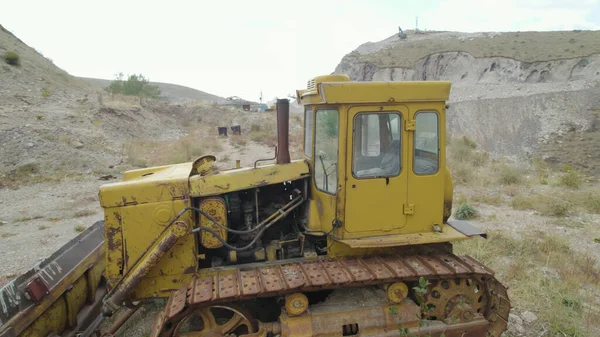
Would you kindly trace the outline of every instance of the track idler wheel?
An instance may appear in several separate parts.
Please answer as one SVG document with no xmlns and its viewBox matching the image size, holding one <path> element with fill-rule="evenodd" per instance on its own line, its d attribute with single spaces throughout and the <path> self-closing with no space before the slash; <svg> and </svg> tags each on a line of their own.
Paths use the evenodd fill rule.
<svg viewBox="0 0 600 337">
<path fill-rule="evenodd" d="M 234 336 L 253 333 L 257 331 L 256 324 L 249 313 L 244 308 L 237 306 L 229 305 L 227 306 L 215 306 L 195 309 L 188 314 L 178 323 L 173 332 L 172 337 L 221 337 Z"/>
</svg>

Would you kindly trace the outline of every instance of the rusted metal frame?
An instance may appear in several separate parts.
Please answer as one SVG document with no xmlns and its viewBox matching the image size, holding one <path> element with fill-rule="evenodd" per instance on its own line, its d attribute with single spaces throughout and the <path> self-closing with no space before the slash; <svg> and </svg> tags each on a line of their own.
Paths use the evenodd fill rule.
<svg viewBox="0 0 600 337">
<path fill-rule="evenodd" d="M 104 301 L 102 312 L 105 316 L 109 316 L 121 306 L 123 301 L 129 294 L 161 259 L 166 252 L 173 247 L 177 240 L 185 235 L 189 232 L 189 226 L 184 221 L 177 221 L 169 225 L 146 251 L 129 270 L 128 274 L 119 280 L 111 292 Z"/>
<path fill-rule="evenodd" d="M 96 264 L 103 263 L 105 248 L 103 242 L 103 221 L 98 221 L 39 264 L 36 268 L 31 269 L 6 285 L 0 291 L 0 298 L 6 306 L 6 311 L 0 311 L 0 336 L 18 335 L 34 322 L 56 301 L 61 299 L 76 281 L 83 277 L 86 283 L 90 281 L 87 275 Z M 87 284 L 86 304 L 78 311 L 85 322 L 92 313 L 93 308 L 97 307 L 99 298 L 90 294 L 90 288 L 99 288 L 99 293 L 103 293 L 101 283 L 97 280 L 99 284 Z M 26 298 L 27 290 L 33 280 L 39 280 L 47 289 L 40 298 Z M 70 330 L 78 326 L 74 324 L 65 328 Z"/>
<path fill-rule="evenodd" d="M 173 217 L 165 227 L 152 241 L 147 247 L 146 253 L 150 247 L 154 246 L 157 241 L 162 238 L 165 234 L 171 227 L 184 213 L 194 209 L 190 207 L 185 207 L 187 208 L 182 209 L 178 214 Z M 108 297 L 112 296 L 116 289 L 118 285 L 122 283 L 125 278 L 130 274 L 133 268 L 128 268 L 123 274 L 123 275 L 117 282 L 113 284 L 111 289 L 106 296 Z M 132 266 L 137 265 L 146 254 L 142 254 L 133 262 Z"/>
</svg>

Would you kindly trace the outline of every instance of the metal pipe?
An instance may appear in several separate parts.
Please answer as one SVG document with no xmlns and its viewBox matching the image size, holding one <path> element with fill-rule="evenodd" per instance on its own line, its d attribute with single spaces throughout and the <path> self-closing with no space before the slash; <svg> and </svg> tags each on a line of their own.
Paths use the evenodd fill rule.
<svg viewBox="0 0 600 337">
<path fill-rule="evenodd" d="M 277 126 L 278 146 L 278 150 L 276 158 L 276 164 L 285 164 L 290 163 L 289 142 L 289 99 L 277 99 L 276 107 L 277 115 Z"/>
<path fill-rule="evenodd" d="M 106 334 L 114 335 L 131 316 L 141 307 L 141 303 L 139 305 L 131 309 L 127 309 L 127 311 L 117 318 L 117 319 L 112 325 L 105 333 Z"/>
</svg>

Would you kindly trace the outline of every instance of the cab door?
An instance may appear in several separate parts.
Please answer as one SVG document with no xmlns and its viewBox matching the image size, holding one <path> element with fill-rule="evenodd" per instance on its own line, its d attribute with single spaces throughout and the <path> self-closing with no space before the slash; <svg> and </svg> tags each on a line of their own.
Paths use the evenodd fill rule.
<svg viewBox="0 0 600 337">
<path fill-rule="evenodd" d="M 406 217 L 403 210 L 407 195 L 407 175 L 406 171 L 407 155 L 405 148 L 407 137 L 404 131 L 405 121 L 408 115 L 408 108 L 402 104 L 393 106 L 367 106 L 353 107 L 348 110 L 346 181 L 345 227 L 347 232 L 365 235 L 376 235 L 381 232 L 387 232 L 400 229 L 406 225 Z"/>
<path fill-rule="evenodd" d="M 410 118 L 415 123 L 408 138 L 409 165 L 405 165 L 408 176 L 408 203 L 413 211 L 408 220 L 406 231 L 410 233 L 419 232 L 430 232 L 434 226 L 441 226 L 443 222 L 443 213 L 445 174 L 444 137 L 445 133 L 444 108 L 442 104 L 435 105 L 429 104 L 411 105 Z"/>
</svg>

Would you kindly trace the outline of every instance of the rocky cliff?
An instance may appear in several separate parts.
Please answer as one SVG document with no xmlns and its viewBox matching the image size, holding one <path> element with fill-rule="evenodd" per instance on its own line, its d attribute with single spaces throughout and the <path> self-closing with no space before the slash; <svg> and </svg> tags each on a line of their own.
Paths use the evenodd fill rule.
<svg viewBox="0 0 600 337">
<path fill-rule="evenodd" d="M 585 158 L 569 156 L 573 147 L 581 146 L 573 140 L 592 138 L 600 141 L 597 128 L 597 110 L 600 106 L 600 31 L 573 31 L 569 32 L 523 32 L 501 33 L 409 32 L 404 40 L 396 35 L 379 42 L 363 44 L 342 59 L 334 72 L 348 74 L 353 80 L 376 81 L 445 80 L 453 83 L 448 114 L 448 126 L 451 132 L 470 136 L 485 149 L 496 153 L 519 156 L 539 155 L 551 161 L 587 166 L 590 171 L 600 174 L 600 164 L 589 165 L 590 160 L 600 163 L 600 151 L 585 154 Z"/>
</svg>

